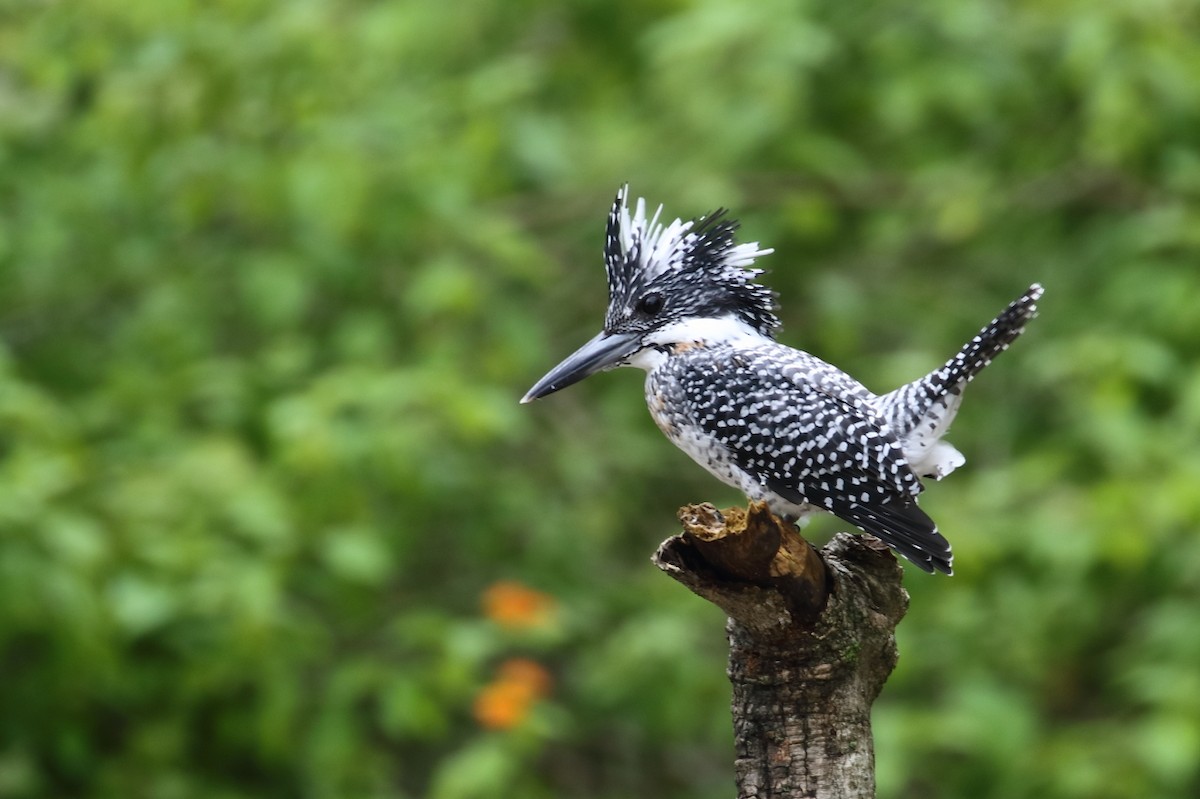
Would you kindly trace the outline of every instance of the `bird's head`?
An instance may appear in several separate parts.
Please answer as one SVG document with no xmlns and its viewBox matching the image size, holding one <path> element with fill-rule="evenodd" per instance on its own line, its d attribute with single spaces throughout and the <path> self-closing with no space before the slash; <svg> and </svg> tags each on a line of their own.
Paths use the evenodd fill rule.
<svg viewBox="0 0 1200 799">
<path fill-rule="evenodd" d="M 756 257 L 773 252 L 754 243 L 735 244 L 734 237 L 739 223 L 726 218 L 723 209 L 689 221 L 677 219 L 667 225 L 660 221 L 661 205 L 648 220 L 645 201 L 639 198 L 630 210 L 627 185 L 619 189 L 608 218 L 604 253 L 610 299 L 603 330 L 538 381 L 521 400 L 526 403 L 560 390 L 596 372 L 628 364 L 650 368 L 673 345 L 702 341 L 710 343 L 741 336 L 771 337 L 780 322 L 774 313 L 775 294 L 754 279 L 764 271 L 752 267 Z"/>
</svg>

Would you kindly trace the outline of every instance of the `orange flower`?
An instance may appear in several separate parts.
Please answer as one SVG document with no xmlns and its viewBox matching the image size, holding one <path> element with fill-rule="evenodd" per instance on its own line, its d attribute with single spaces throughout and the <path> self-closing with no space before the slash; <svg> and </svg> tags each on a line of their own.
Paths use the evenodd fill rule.
<svg viewBox="0 0 1200 799">
<path fill-rule="evenodd" d="M 512 629 L 524 629 L 544 625 L 551 619 L 556 607 L 555 598 L 513 581 L 500 581 L 489 587 L 483 595 L 483 609 L 486 616 L 501 626 Z"/>
<path fill-rule="evenodd" d="M 547 669 L 536 661 L 526 658 L 509 658 L 501 664 L 498 670 L 498 681 L 502 681 L 523 686 L 537 698 L 543 697 L 549 693 L 552 686 L 552 679 Z"/>
<path fill-rule="evenodd" d="M 511 658 L 500 665 L 496 678 L 481 691 L 474 702 L 473 713 L 478 723 L 485 728 L 496 730 L 505 730 L 513 728 L 526 718 L 534 703 L 549 693 L 552 680 L 547 670 L 537 662 L 522 658 Z"/>
</svg>

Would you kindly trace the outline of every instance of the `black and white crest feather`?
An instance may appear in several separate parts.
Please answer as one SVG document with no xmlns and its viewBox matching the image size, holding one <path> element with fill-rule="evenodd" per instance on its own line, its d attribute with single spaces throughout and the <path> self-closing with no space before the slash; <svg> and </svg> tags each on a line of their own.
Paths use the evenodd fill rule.
<svg viewBox="0 0 1200 799">
<path fill-rule="evenodd" d="M 765 271 L 752 266 L 756 258 L 774 251 L 759 248 L 757 242 L 738 244 L 733 240 L 740 223 L 726 217 L 724 208 L 687 222 L 678 218 L 668 224 L 661 222 L 662 205 L 647 219 L 645 199 L 639 198 L 631 212 L 628 202 L 628 185 L 619 189 L 609 215 L 604 253 L 609 289 L 609 305 L 605 329 L 612 331 L 623 329 L 635 314 L 640 301 L 655 291 L 667 301 L 667 317 L 735 315 L 763 335 L 771 337 L 781 324 L 775 313 L 776 294 L 754 280 Z"/>
</svg>

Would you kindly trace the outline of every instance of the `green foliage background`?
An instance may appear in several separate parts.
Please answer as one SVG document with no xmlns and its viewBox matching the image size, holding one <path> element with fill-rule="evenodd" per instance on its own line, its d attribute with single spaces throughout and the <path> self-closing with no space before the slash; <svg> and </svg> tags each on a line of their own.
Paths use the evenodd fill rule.
<svg viewBox="0 0 1200 799">
<path fill-rule="evenodd" d="M 743 220 L 745 237 L 776 248 L 769 282 L 782 294 L 785 342 L 816 352 L 883 391 L 933 368 L 1033 279 L 1047 286 L 1041 319 L 972 387 L 952 438 L 970 462 L 923 500 L 955 545 L 957 576 L 910 575 L 912 610 L 900 629 L 901 665 L 875 707 L 881 797 L 1191 797 L 1200 794 L 1200 9 L 1193 0 L 842 2 L 807 0 L 637 2 L 262 0 L 0 2 L 0 797 L 727 797 L 733 786 L 721 614 L 657 573 L 646 560 L 686 501 L 740 502 L 664 441 L 647 418 L 633 370 L 598 377 L 531 407 L 515 401 L 532 382 L 600 325 L 605 295 L 600 257 L 604 214 L 619 182 L 684 217 L 728 205 Z M 537 659 L 554 673 L 554 693 L 512 731 L 485 731 L 471 704 L 505 657 Z M 515 633 L 484 618 L 479 597 L 497 581 L 514 580 L 555 597 L 552 622 Z"/>
</svg>

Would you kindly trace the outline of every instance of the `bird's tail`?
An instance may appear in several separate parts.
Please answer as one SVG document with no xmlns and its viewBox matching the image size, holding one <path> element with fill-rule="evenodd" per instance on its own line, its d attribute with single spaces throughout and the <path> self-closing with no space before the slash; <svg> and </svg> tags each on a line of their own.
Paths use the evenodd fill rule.
<svg viewBox="0 0 1200 799">
<path fill-rule="evenodd" d="M 948 444 L 940 441 L 957 412 L 963 388 L 1001 352 L 1005 350 L 1024 330 L 1026 323 L 1036 315 L 1037 302 L 1043 293 L 1042 285 L 1034 283 L 943 366 L 927 375 L 875 400 L 875 407 L 886 420 L 903 446 L 907 458 L 918 474 L 940 478 L 963 462 L 962 456 Z"/>
</svg>

